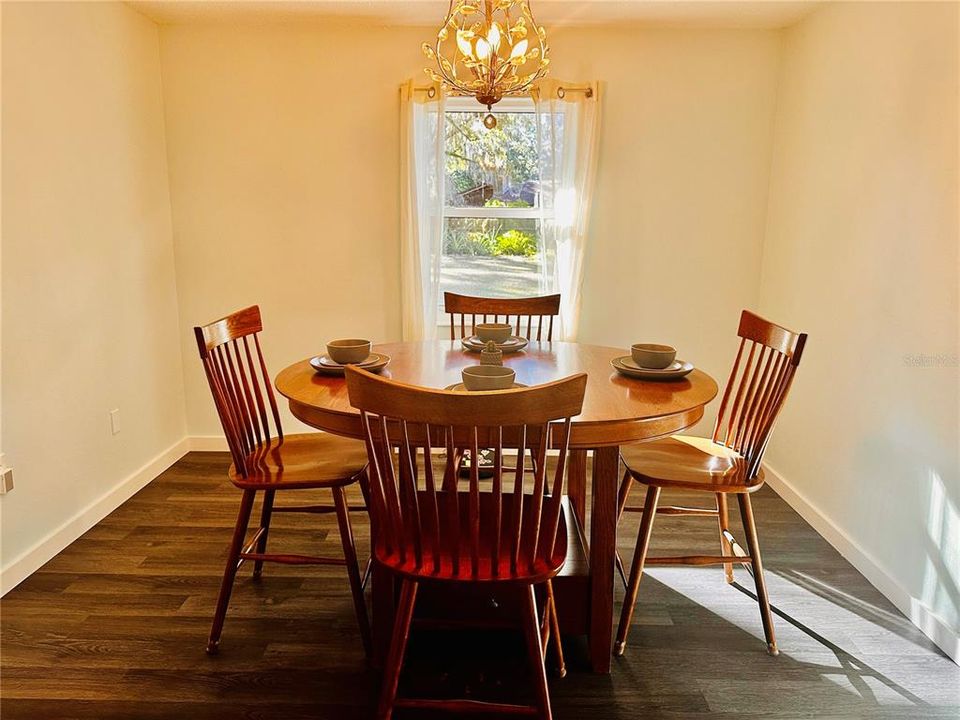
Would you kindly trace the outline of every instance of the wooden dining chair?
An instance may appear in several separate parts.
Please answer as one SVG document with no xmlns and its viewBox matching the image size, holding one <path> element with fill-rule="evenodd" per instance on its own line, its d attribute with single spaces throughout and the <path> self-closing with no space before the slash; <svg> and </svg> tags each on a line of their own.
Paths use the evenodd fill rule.
<svg viewBox="0 0 960 720">
<path fill-rule="evenodd" d="M 389 720 L 395 707 L 536 715 L 552 718 L 544 662 L 545 647 L 543 631 L 552 627 L 555 649 L 561 653 L 551 579 L 562 569 L 567 551 L 567 526 L 561 503 L 572 418 L 581 412 L 587 376 L 581 374 L 541 386 L 510 391 L 461 393 L 412 387 L 348 367 L 346 374 L 350 403 L 360 411 L 370 465 L 369 505 L 374 535 L 374 561 L 401 578 L 400 596 L 386 664 L 377 717 Z M 522 624 L 536 683 L 536 705 L 528 706 L 461 700 L 397 698 L 397 688 L 418 589 L 422 581 L 479 585 L 518 592 L 523 610 Z M 477 468 L 472 469 L 468 490 L 442 490 L 434 473 L 432 449 L 445 448 L 444 476 L 456 473 L 453 448 L 462 444 L 474 451 L 485 445 L 494 449 L 496 471 L 490 492 L 481 492 Z M 535 447 L 540 461 L 531 492 L 524 492 L 523 456 L 526 446 Z M 552 481 L 548 480 L 544 459 L 550 442 L 560 453 Z M 539 620 L 534 586 L 545 585 L 543 620 Z M 504 457 L 504 447 L 519 450 L 512 464 Z M 421 453 L 423 485 L 415 471 Z M 513 480 L 511 493 L 503 485 L 509 483 L 509 474 Z"/>
<path fill-rule="evenodd" d="M 615 645 L 615 654 L 623 655 L 644 565 L 700 565 L 723 564 L 727 582 L 733 582 L 733 563 L 743 564 L 753 576 L 769 654 L 778 654 L 750 495 L 764 484 L 761 460 L 777 418 L 790 389 L 808 336 L 785 329 L 744 309 L 738 326 L 739 348 L 722 400 L 711 439 L 679 435 L 654 442 L 622 447 L 620 456 L 627 469 L 619 492 L 619 512 L 643 512 Z M 721 554 L 647 558 L 654 519 L 657 514 L 718 518 Z M 708 493 L 715 496 L 716 508 L 657 506 L 662 488 L 694 493 Z M 728 501 L 728 494 L 737 495 L 748 551 L 744 551 L 729 530 Z M 647 486 L 643 509 L 625 506 L 634 481 Z"/>
<path fill-rule="evenodd" d="M 200 356 L 233 460 L 228 472 L 231 482 L 242 491 L 240 507 L 216 606 L 207 652 L 216 654 L 236 574 L 246 560 L 254 561 L 253 578 L 260 579 L 264 561 L 298 565 L 345 565 L 365 651 L 370 655 L 371 637 L 345 488 L 364 479 L 367 461 L 364 443 L 323 433 L 284 435 L 272 383 L 263 356 L 258 335 L 262 330 L 260 307 L 252 306 L 202 327 L 194 328 Z M 266 552 L 272 514 L 277 512 L 336 513 L 344 557 L 318 557 L 295 554 L 270 554 Z M 330 489 L 334 505 L 273 506 L 277 491 Z M 257 492 L 263 492 L 260 525 L 249 540 L 244 541 Z"/>
<path fill-rule="evenodd" d="M 518 298 L 492 298 L 468 296 L 445 291 L 444 296 L 444 310 L 449 316 L 451 341 L 457 339 L 457 326 L 460 338 L 474 335 L 476 323 L 501 322 L 514 325 L 514 335 L 531 340 L 552 342 L 555 317 L 559 314 L 561 295 L 557 294 L 546 296 Z M 465 475 L 471 462 L 471 454 L 458 451 L 457 459 L 458 475 Z M 480 459 L 481 474 L 486 478 L 493 470 L 485 459 L 490 452 L 482 452 Z M 489 451 L 487 447 L 480 451 Z"/>
<path fill-rule="evenodd" d="M 444 310 L 449 316 L 451 341 L 457 339 L 457 327 L 460 339 L 474 334 L 476 323 L 501 322 L 514 326 L 514 335 L 531 340 L 553 341 L 554 318 L 559 314 L 561 295 L 557 294 L 547 296 L 519 298 L 491 298 L 468 296 L 444 292 Z M 469 315 L 469 326 L 467 321 Z"/>
</svg>

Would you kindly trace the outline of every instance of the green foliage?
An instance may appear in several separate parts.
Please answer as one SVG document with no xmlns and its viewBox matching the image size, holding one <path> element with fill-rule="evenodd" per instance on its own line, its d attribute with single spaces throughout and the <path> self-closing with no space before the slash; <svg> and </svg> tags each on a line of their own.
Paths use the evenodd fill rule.
<svg viewBox="0 0 960 720">
<path fill-rule="evenodd" d="M 487 223 L 491 221 L 483 221 L 477 229 L 470 230 L 460 227 L 448 227 L 444 235 L 443 253 L 447 255 L 474 256 L 491 256 L 495 254 L 496 240 L 495 231 L 491 232 L 491 228 L 483 227 L 483 223 Z"/>
<path fill-rule="evenodd" d="M 477 183 L 475 178 L 464 168 L 460 168 L 450 172 L 449 176 L 457 193 L 462 193 L 476 187 Z"/>
<path fill-rule="evenodd" d="M 538 252 L 538 245 L 535 235 L 521 230 L 513 229 L 502 231 L 502 222 L 496 219 L 473 220 L 468 227 L 448 225 L 444 237 L 443 253 L 447 255 L 480 257 L 503 256 L 513 256 L 532 257 Z"/>
<path fill-rule="evenodd" d="M 501 255 L 530 257 L 536 255 L 538 249 L 537 242 L 533 235 L 523 232 L 519 230 L 513 229 L 497 236 L 493 255 Z"/>
</svg>

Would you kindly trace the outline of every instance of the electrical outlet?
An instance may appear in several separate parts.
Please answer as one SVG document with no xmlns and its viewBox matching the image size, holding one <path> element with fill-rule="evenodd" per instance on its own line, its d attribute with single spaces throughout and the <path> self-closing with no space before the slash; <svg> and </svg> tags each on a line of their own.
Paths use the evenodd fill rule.
<svg viewBox="0 0 960 720">
<path fill-rule="evenodd" d="M 14 485 L 13 468 L 5 468 L 0 475 L 0 495 L 8 493 L 13 489 Z"/>
<path fill-rule="evenodd" d="M 117 435 L 120 431 L 120 424 L 119 409 L 114 409 L 109 413 L 110 417 L 111 429 L 113 435 Z"/>
</svg>

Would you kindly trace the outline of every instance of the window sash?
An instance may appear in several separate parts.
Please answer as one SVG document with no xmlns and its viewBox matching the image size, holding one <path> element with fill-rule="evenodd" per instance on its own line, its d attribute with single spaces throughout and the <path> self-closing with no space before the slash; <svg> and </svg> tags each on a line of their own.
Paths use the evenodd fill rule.
<svg viewBox="0 0 960 720">
<path fill-rule="evenodd" d="M 547 209 L 539 206 L 526 208 L 505 207 L 443 206 L 443 219 L 452 218 L 501 219 L 506 220 L 517 219 L 548 220 L 553 218 L 553 208 Z M 503 99 L 495 108 L 495 113 L 535 113 L 535 108 L 530 97 L 512 97 Z M 449 97 L 447 101 L 445 113 L 482 113 L 487 111 L 472 97 Z M 450 326 L 449 316 L 443 311 L 443 295 L 442 290 L 438 294 L 437 328 L 448 331 Z M 541 270 L 545 266 L 546 260 L 542 255 L 537 259 Z M 458 256 L 449 256 L 441 250 L 443 257 L 454 258 Z"/>
<path fill-rule="evenodd" d="M 523 208 L 503 207 L 483 207 L 475 206 L 453 207 L 444 207 L 443 218 L 489 218 L 512 219 L 540 219 L 552 217 L 552 211 L 548 211 L 538 207 Z"/>
</svg>

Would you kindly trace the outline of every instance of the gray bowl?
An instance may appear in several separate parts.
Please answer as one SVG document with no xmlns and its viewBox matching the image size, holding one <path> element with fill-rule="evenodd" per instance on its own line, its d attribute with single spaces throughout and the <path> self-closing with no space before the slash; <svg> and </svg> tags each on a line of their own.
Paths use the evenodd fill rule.
<svg viewBox="0 0 960 720">
<path fill-rule="evenodd" d="M 634 361 L 642 368 L 657 369 L 667 368 L 674 362 L 676 354 L 676 349 L 670 346 L 666 345 L 647 343 L 638 343 L 631 346 L 631 355 Z"/>
<path fill-rule="evenodd" d="M 503 343 L 510 339 L 512 335 L 512 328 L 510 324 L 506 323 L 481 323 L 475 325 L 474 330 L 476 335 L 483 341 L 493 341 L 497 343 Z"/>
<path fill-rule="evenodd" d="M 371 341 L 362 339 L 344 339 L 334 340 L 327 343 L 327 351 L 330 358 L 334 361 L 341 364 L 347 364 L 360 363 L 370 355 Z"/>
<path fill-rule="evenodd" d="M 512 368 L 490 365 L 474 365 L 462 369 L 462 378 L 465 388 L 470 391 L 498 390 L 511 388 L 515 381 L 515 372 Z"/>
</svg>

